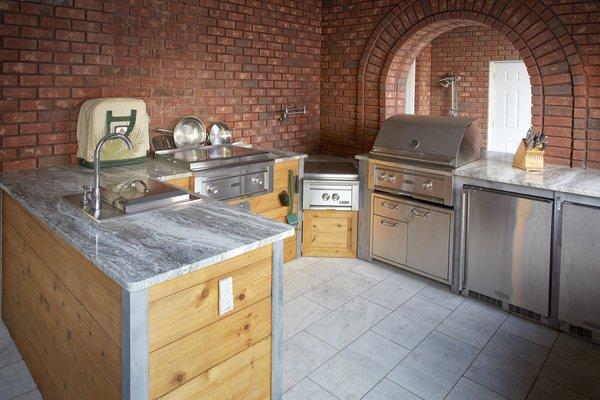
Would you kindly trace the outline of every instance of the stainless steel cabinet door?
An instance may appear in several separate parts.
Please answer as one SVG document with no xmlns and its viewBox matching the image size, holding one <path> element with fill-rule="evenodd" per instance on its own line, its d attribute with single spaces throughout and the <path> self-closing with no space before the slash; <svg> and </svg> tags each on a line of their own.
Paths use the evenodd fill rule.
<svg viewBox="0 0 600 400">
<path fill-rule="evenodd" d="M 547 317 L 549 313 L 549 296 L 551 249 L 551 233 L 553 213 L 552 201 L 490 190 L 475 188 L 470 188 L 468 192 L 467 208 L 465 281 L 467 289 L 478 292 L 510 304 L 530 310 Z"/>
<path fill-rule="evenodd" d="M 410 218 L 408 226 L 407 253 L 407 260 L 406 265 L 430 275 L 446 280 L 448 279 L 449 269 L 449 244 L 450 239 L 451 217 L 449 214 L 426 208 L 416 207 L 410 207 Z"/>
<path fill-rule="evenodd" d="M 406 264 L 406 251 L 407 229 L 407 224 L 404 222 L 384 217 L 377 215 L 373 215 L 372 240 L 372 255 L 400 264 Z"/>
<path fill-rule="evenodd" d="M 584 328 L 600 332 L 600 208 L 591 207 L 569 203 L 564 203 L 562 210 L 562 229 L 559 304 L 559 319 Z"/>
</svg>

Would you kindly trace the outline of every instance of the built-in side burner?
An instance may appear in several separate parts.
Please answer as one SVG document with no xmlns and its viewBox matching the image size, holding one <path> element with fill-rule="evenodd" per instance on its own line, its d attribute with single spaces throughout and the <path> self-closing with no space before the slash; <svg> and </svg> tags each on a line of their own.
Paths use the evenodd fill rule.
<svg viewBox="0 0 600 400">
<path fill-rule="evenodd" d="M 303 208 L 315 210 L 358 210 L 358 170 L 354 164 L 353 160 L 327 156 L 311 156 L 305 161 L 304 170 L 303 193 Z"/>
<path fill-rule="evenodd" d="M 263 162 L 272 160 L 272 157 L 268 151 L 238 145 L 226 144 L 224 145 L 206 146 L 202 146 L 186 149 L 184 148 L 160 151 L 156 151 L 154 155 L 156 159 L 180 165 L 193 171 L 198 171 L 227 166 L 227 165 Z"/>
</svg>

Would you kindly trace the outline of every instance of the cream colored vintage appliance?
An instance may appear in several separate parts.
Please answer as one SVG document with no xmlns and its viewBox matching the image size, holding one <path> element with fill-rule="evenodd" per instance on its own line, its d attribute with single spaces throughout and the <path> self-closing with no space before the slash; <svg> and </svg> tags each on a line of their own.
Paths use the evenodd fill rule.
<svg viewBox="0 0 600 400">
<path fill-rule="evenodd" d="M 99 98 L 85 101 L 81 107 L 78 118 L 77 133 L 78 150 L 77 155 L 82 165 L 93 167 L 94 150 L 97 143 L 102 137 L 110 133 L 119 133 L 128 136 L 134 145 L 130 151 L 123 141 L 114 140 L 105 144 L 100 154 L 101 165 L 105 166 L 130 164 L 143 161 L 149 148 L 149 118 L 147 114 L 145 101 L 131 98 Z"/>
</svg>

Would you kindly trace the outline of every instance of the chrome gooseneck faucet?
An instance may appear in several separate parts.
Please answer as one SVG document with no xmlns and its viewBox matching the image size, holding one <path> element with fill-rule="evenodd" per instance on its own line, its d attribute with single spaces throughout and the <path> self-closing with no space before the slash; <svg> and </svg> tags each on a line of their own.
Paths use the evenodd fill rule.
<svg viewBox="0 0 600 400">
<path fill-rule="evenodd" d="M 94 177 L 92 197 L 92 208 L 95 210 L 100 210 L 101 206 L 100 189 L 99 179 L 100 169 L 100 152 L 104 144 L 109 141 L 115 139 L 119 139 L 124 141 L 130 151 L 133 147 L 133 144 L 127 136 L 113 133 L 105 136 L 100 139 L 97 144 L 95 148 L 94 155 Z"/>
</svg>

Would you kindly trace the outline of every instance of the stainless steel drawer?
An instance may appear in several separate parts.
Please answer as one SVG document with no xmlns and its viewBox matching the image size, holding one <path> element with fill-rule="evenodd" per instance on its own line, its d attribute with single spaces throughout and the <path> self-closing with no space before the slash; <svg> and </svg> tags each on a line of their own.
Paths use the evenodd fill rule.
<svg viewBox="0 0 600 400">
<path fill-rule="evenodd" d="M 397 220 L 377 215 L 373 215 L 372 226 L 372 255 L 400 264 L 406 264 L 407 225 L 407 223 Z"/>
<path fill-rule="evenodd" d="M 402 221 L 407 223 L 409 216 L 409 210 L 410 210 L 406 204 L 386 198 L 375 196 L 373 199 L 373 212 L 378 215 Z"/>
</svg>

